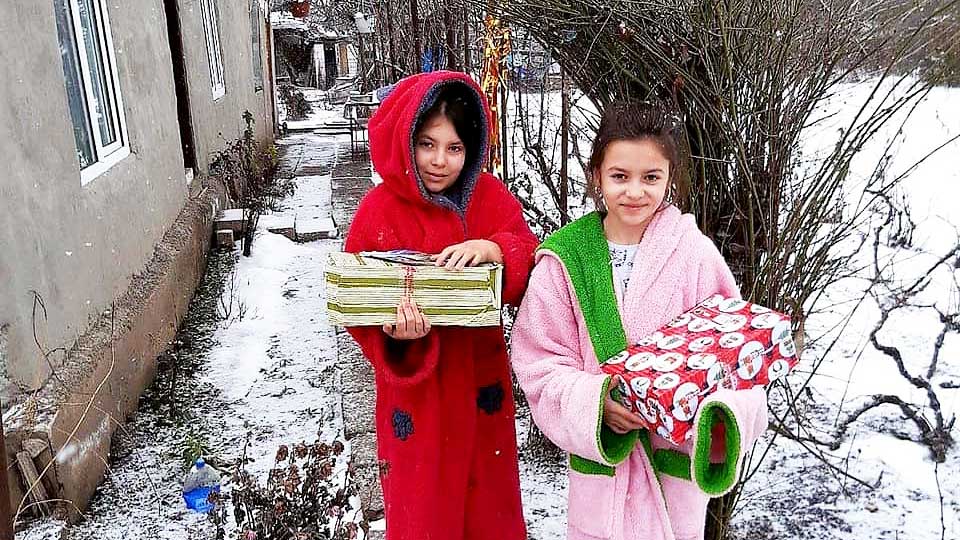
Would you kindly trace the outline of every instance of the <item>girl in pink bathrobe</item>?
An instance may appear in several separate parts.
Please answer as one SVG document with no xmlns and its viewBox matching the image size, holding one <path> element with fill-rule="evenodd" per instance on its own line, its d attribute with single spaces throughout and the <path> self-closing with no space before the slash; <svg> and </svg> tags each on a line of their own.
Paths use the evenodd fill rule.
<svg viewBox="0 0 960 540">
<path fill-rule="evenodd" d="M 590 160 L 590 188 L 599 209 L 557 231 L 542 246 L 512 333 L 512 364 L 530 405 L 534 420 L 548 438 L 570 454 L 568 524 L 569 540 L 679 540 L 702 539 L 708 498 L 724 494 L 737 481 L 741 460 L 767 426 L 766 396 L 762 388 L 741 391 L 719 390 L 704 401 L 697 414 L 693 438 L 678 448 L 644 429 L 641 419 L 610 397 L 619 382 L 601 371 L 600 364 L 713 294 L 740 297 L 734 278 L 714 244 L 698 230 L 692 215 L 682 213 L 671 204 L 681 167 L 675 120 L 659 105 L 622 103 L 609 107 L 604 114 Z"/>
</svg>

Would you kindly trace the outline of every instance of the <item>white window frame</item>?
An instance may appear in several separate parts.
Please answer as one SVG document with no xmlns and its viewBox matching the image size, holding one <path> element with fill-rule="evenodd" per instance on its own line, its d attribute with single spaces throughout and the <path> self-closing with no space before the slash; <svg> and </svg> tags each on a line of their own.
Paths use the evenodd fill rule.
<svg viewBox="0 0 960 540">
<path fill-rule="evenodd" d="M 129 141 L 127 135 L 125 113 L 120 88 L 116 61 L 108 12 L 104 0 L 90 0 L 94 11 L 92 15 L 101 39 L 99 55 L 105 74 L 106 98 L 112 103 L 113 121 L 117 134 L 117 140 L 113 143 L 104 145 L 96 117 L 96 103 L 83 36 L 78 0 L 67 0 L 71 10 L 73 32 L 81 69 L 81 80 L 87 105 L 87 118 L 94 141 L 94 152 L 96 161 L 81 170 L 81 185 L 85 185 L 130 154 Z"/>
<path fill-rule="evenodd" d="M 206 43 L 207 54 L 213 100 L 218 100 L 226 94 L 224 72 L 222 58 L 222 50 L 219 31 L 219 12 L 216 0 L 200 0 L 201 16 L 203 21 Z"/>
</svg>

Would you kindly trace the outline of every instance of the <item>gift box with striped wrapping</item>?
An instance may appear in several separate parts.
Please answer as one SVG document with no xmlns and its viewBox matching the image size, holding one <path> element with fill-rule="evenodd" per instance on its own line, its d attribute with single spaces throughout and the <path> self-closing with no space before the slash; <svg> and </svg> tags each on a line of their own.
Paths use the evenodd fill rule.
<svg viewBox="0 0 960 540">
<path fill-rule="evenodd" d="M 411 297 L 422 310 L 432 325 L 477 327 L 482 326 L 498 326 L 501 322 L 502 282 L 502 265 L 488 264 L 451 271 L 435 266 L 421 254 L 406 252 L 393 252 L 354 254 L 338 252 L 329 255 L 325 272 L 328 315 L 331 323 L 343 326 L 375 326 L 395 322 L 397 306 L 403 298 Z M 412 262 L 407 264 L 398 261 Z"/>
</svg>

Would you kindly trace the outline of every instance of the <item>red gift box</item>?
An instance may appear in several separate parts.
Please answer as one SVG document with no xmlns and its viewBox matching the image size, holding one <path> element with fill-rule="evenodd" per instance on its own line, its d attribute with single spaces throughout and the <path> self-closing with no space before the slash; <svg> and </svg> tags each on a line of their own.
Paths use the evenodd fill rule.
<svg viewBox="0 0 960 540">
<path fill-rule="evenodd" d="M 606 361 L 602 367 L 604 372 L 622 378 L 617 400 L 645 419 L 648 428 L 678 446 L 691 437 L 694 416 L 703 400 L 719 388 L 746 389 L 782 378 L 795 366 L 798 360 L 789 317 L 761 306 L 737 299 L 729 299 L 716 294 L 675 319 L 651 335 Z"/>
</svg>

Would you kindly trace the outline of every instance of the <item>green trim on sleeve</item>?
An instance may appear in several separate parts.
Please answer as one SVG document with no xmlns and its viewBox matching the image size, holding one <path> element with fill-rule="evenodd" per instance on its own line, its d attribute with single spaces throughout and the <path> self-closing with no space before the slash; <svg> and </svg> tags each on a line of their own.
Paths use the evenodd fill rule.
<svg viewBox="0 0 960 540">
<path fill-rule="evenodd" d="M 726 405 L 718 401 L 712 401 L 703 406 L 697 425 L 697 441 L 693 456 L 692 477 L 703 492 L 709 495 L 718 496 L 728 491 L 737 480 L 741 441 L 741 434 L 734 414 Z M 711 449 L 713 444 L 712 429 L 720 421 L 725 425 L 725 452 L 724 461 L 720 463 L 711 463 Z"/>
<path fill-rule="evenodd" d="M 639 436 L 639 429 L 623 434 L 617 434 L 603 422 L 603 413 L 606 396 L 609 390 L 609 386 L 613 378 L 608 376 L 603 385 L 600 399 L 597 426 L 597 443 L 602 457 L 609 463 L 616 465 L 624 461 L 633 451 Z"/>
<path fill-rule="evenodd" d="M 617 465 L 627 459 L 634 449 L 640 433 L 639 429 L 622 435 L 612 431 L 603 421 L 603 414 L 605 398 L 609 390 L 609 386 L 612 381 L 612 377 L 607 377 L 602 386 L 598 402 L 596 440 L 597 446 L 600 454 L 607 463 Z M 573 470 L 585 474 L 615 476 L 615 467 L 570 454 L 570 465 Z"/>
</svg>

